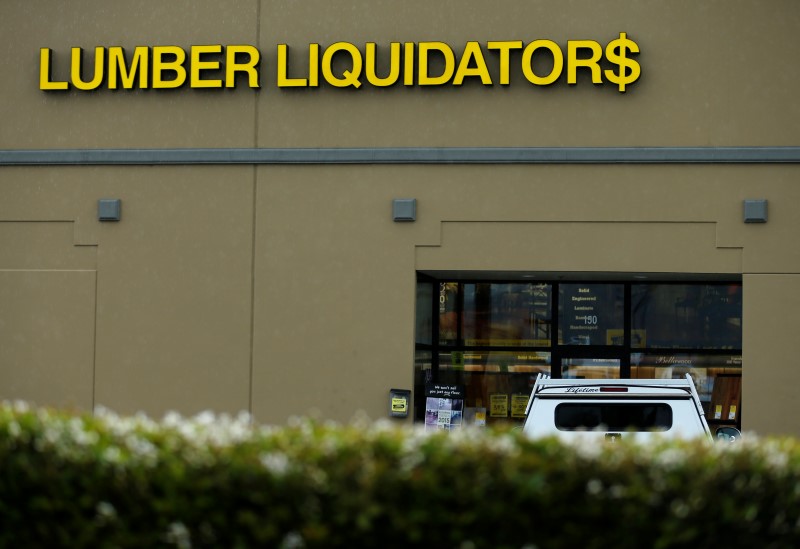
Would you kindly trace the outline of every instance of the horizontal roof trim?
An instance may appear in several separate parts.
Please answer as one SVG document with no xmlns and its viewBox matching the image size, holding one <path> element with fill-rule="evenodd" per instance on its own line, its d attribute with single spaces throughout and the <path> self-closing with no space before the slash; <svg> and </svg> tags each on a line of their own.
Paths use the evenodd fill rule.
<svg viewBox="0 0 800 549">
<path fill-rule="evenodd" d="M 215 148 L 151 149 L 70 149 L 0 150 L 0 165 L 166 165 L 233 164 L 661 164 L 676 163 L 699 164 L 750 163 L 800 163 L 800 147 L 561 147 L 551 148 L 543 147 L 521 148 L 498 147 L 494 148 Z"/>
</svg>

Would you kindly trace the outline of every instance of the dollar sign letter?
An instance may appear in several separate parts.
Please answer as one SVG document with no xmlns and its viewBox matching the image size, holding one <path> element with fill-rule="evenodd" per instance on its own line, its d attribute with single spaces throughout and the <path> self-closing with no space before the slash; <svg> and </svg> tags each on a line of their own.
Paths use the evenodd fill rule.
<svg viewBox="0 0 800 549">
<path fill-rule="evenodd" d="M 621 32 L 619 38 L 609 42 L 606 48 L 606 57 L 608 61 L 619 66 L 619 73 L 609 69 L 605 70 L 605 75 L 608 80 L 619 86 L 619 92 L 624 93 L 626 86 L 631 84 L 637 80 L 641 73 L 640 65 L 634 60 L 626 57 L 628 49 L 632 53 L 639 53 L 639 47 L 635 42 L 627 38 L 626 33 Z"/>
</svg>

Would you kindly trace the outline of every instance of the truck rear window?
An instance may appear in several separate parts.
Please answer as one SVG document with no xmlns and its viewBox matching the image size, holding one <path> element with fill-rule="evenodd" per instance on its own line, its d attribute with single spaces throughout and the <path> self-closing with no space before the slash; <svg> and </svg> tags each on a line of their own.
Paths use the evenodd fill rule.
<svg viewBox="0 0 800 549">
<path fill-rule="evenodd" d="M 587 430 L 623 431 L 666 431 L 672 427 L 673 419 L 672 408 L 668 404 L 660 403 L 562 403 L 555 408 L 555 424 L 558 429 L 564 431 Z"/>
</svg>

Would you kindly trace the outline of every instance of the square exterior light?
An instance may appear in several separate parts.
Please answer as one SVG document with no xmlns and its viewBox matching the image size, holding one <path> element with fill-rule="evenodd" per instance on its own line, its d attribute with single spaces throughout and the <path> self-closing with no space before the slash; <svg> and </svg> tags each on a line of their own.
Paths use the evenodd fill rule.
<svg viewBox="0 0 800 549">
<path fill-rule="evenodd" d="M 121 217 L 121 199 L 100 199 L 98 202 L 98 221 L 119 221 Z"/>
<path fill-rule="evenodd" d="M 744 223 L 766 223 L 767 219 L 767 200 L 763 199 L 756 200 L 744 200 Z"/>
<path fill-rule="evenodd" d="M 393 199 L 393 220 L 396 222 L 410 222 L 416 220 L 416 199 L 410 198 L 405 199 Z"/>
</svg>

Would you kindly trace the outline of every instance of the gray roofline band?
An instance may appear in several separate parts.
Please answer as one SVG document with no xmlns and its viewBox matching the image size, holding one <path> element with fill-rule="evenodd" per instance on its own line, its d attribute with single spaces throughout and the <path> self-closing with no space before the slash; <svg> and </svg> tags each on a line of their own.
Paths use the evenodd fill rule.
<svg viewBox="0 0 800 549">
<path fill-rule="evenodd" d="M 72 149 L 0 150 L 0 166 L 65 165 L 142 165 L 257 164 L 651 164 L 800 163 L 800 147 L 605 147 L 459 148 L 229 148 L 141 149 Z"/>
</svg>

